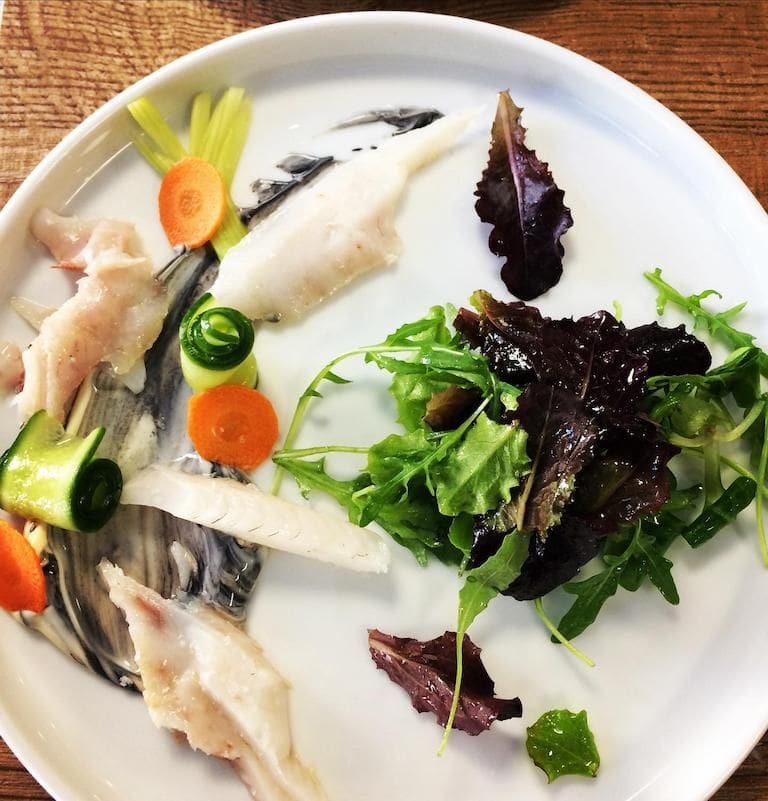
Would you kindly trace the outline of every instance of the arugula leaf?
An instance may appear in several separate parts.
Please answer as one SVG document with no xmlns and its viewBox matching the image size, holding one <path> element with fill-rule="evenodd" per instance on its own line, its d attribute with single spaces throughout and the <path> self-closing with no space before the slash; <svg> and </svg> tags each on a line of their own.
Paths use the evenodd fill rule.
<svg viewBox="0 0 768 801">
<path fill-rule="evenodd" d="M 457 634 L 465 633 L 479 614 L 486 609 L 489 602 L 500 593 L 519 575 L 521 565 L 527 555 L 530 535 L 514 530 L 506 535 L 498 551 L 481 565 L 466 572 L 464 584 L 459 593 L 459 610 Z"/>
<path fill-rule="evenodd" d="M 614 595 L 618 589 L 622 563 L 616 563 L 588 579 L 578 582 L 571 582 L 562 586 L 567 593 L 578 596 L 560 621 L 557 627 L 564 638 L 568 640 L 573 640 L 595 621 L 605 602 Z M 552 642 L 559 642 L 553 636 Z"/>
<path fill-rule="evenodd" d="M 491 416 L 497 418 L 505 408 L 505 401 L 515 393 L 515 389 L 496 377 L 491 371 L 487 362 L 480 354 L 474 353 L 463 343 L 457 333 L 452 333 L 446 322 L 447 316 L 455 313 L 454 308 L 435 306 L 424 317 L 401 326 L 381 343 L 357 348 L 337 356 L 321 368 L 300 397 L 287 431 L 283 445 L 283 451 L 290 451 L 293 447 L 310 403 L 315 399 L 323 397 L 318 389 L 326 380 L 336 384 L 349 383 L 334 372 L 337 365 L 343 361 L 360 356 L 393 374 L 393 381 L 390 390 L 395 398 L 400 418 L 407 430 L 417 430 L 426 411 L 426 405 L 435 393 L 451 385 L 477 389 L 490 407 Z M 270 489 L 274 495 L 279 492 L 284 468 L 279 463 Z"/>
<path fill-rule="evenodd" d="M 708 505 L 702 510 L 701 514 L 682 531 L 682 535 L 692 548 L 697 548 L 709 541 L 724 527 L 735 521 L 739 513 L 749 506 L 756 496 L 756 482 L 749 478 L 741 476 L 735 479 L 732 483 L 714 503 Z"/>
<path fill-rule="evenodd" d="M 549 784 L 564 775 L 580 775 L 590 777 L 596 777 L 600 764 L 600 759 L 594 737 L 589 727 L 586 710 L 576 713 L 561 709 L 546 712 L 527 730 L 526 749 L 533 762 L 547 774 Z"/>
<path fill-rule="evenodd" d="M 650 580 L 669 604 L 675 605 L 679 604 L 679 595 L 671 571 L 673 563 L 663 555 L 663 551 L 657 546 L 655 539 L 641 530 L 635 546 L 635 552 L 631 558 L 630 565 L 636 560 L 640 575 L 647 575 Z"/>
<path fill-rule="evenodd" d="M 366 360 L 393 374 L 390 390 L 397 404 L 399 421 L 409 430 L 417 430 L 427 412 L 427 405 L 434 396 L 452 387 L 476 391 L 490 400 L 493 417 L 497 416 L 503 407 L 502 396 L 508 392 L 517 393 L 516 389 L 499 380 L 490 370 L 486 360 L 468 348 L 447 326 L 447 307 L 434 306 L 425 317 L 402 326 L 386 338 L 382 344 L 366 350 Z M 398 349 L 402 349 L 400 357 L 396 356 Z"/>
<path fill-rule="evenodd" d="M 493 421 L 483 412 L 477 418 L 462 441 L 434 471 L 433 477 L 438 506 L 442 514 L 454 516 L 462 512 L 482 514 L 510 500 L 512 488 L 518 486 L 521 477 L 529 471 L 530 462 L 526 453 L 527 434 L 519 425 L 499 424 Z"/>
<path fill-rule="evenodd" d="M 436 450 L 437 446 L 435 441 L 428 441 L 425 430 L 421 429 L 401 435 L 393 433 L 369 448 L 367 470 L 375 484 L 379 486 L 384 485 L 404 471 L 414 467 L 419 468 L 425 462 L 432 458 Z"/>
<path fill-rule="evenodd" d="M 463 513 L 454 518 L 448 533 L 449 540 L 453 546 L 461 552 L 463 556 L 462 565 L 462 572 L 469 560 L 474 540 L 474 530 L 473 532 L 474 521 L 471 515 Z"/>
<path fill-rule="evenodd" d="M 682 531 L 684 524 L 669 513 L 657 516 L 655 525 L 650 521 L 643 521 L 635 526 L 631 537 L 626 530 L 607 540 L 603 554 L 604 569 L 588 579 L 563 585 L 563 590 L 577 597 L 556 627 L 566 640 L 573 640 L 595 621 L 606 601 L 614 595 L 620 586 L 631 593 L 637 590 L 646 576 L 669 603 L 675 605 L 679 604 L 679 595 L 671 571 L 673 563 L 663 555 L 671 543 Z M 553 636 L 552 642 L 559 641 Z"/>
<path fill-rule="evenodd" d="M 768 354 L 756 346 L 753 335 L 735 328 L 731 323 L 745 307 L 744 303 L 718 313 L 703 308 L 702 301 L 711 296 L 722 297 L 713 289 L 686 296 L 662 279 L 661 269 L 644 275 L 658 290 L 657 309 L 660 315 L 670 302 L 690 314 L 696 324 L 704 325 L 710 333 L 733 349 L 724 364 L 702 377 L 684 375 L 675 380 L 666 375 L 650 381 L 650 389 L 660 391 L 661 397 L 653 397 L 649 405 L 652 418 L 661 422 L 670 440 L 703 458 L 706 507 L 687 535 L 694 548 L 705 542 L 749 504 L 752 490 L 745 480 L 735 480 L 728 490 L 724 490 L 721 472 L 723 463 L 733 468 L 745 479 L 751 479 L 755 485 L 757 530 L 760 549 L 764 563 L 768 566 L 768 550 L 763 513 L 766 474 L 768 466 L 768 394 L 763 392 L 761 377 L 768 377 Z M 756 475 L 721 454 L 720 443 L 742 439 L 750 446 L 752 463 L 758 467 Z M 741 421 L 734 421 L 729 408 L 730 398 L 745 411 Z M 698 419 L 686 422 L 686 412 L 692 410 L 691 396 L 698 405 Z M 712 409 L 708 419 L 704 420 L 706 403 Z M 690 436 L 692 429 L 697 436 Z"/>
<path fill-rule="evenodd" d="M 506 535 L 498 551 L 480 566 L 465 573 L 464 584 L 459 593 L 458 621 L 457 625 L 456 678 L 453 696 L 453 701 L 439 753 L 444 751 L 457 711 L 461 694 L 463 667 L 463 652 L 461 645 L 469 628 L 474 621 L 487 607 L 491 600 L 499 594 L 519 575 L 521 567 L 528 554 L 530 534 L 513 531 Z"/>
<path fill-rule="evenodd" d="M 361 488 L 358 481 L 343 480 L 335 479 L 327 473 L 325 466 L 325 458 L 314 460 L 288 458 L 284 459 L 278 455 L 273 459 L 294 477 L 303 495 L 307 497 L 311 491 L 316 490 L 322 491 L 334 498 L 339 504 L 350 511 L 355 508 L 353 497 L 355 492 Z"/>
<path fill-rule="evenodd" d="M 754 335 L 736 329 L 731 323 L 745 307 L 745 302 L 718 313 L 711 312 L 702 306 L 702 301 L 711 296 L 722 297 L 716 290 L 708 289 L 696 294 L 686 296 L 662 279 L 662 269 L 657 268 L 652 272 L 644 273 L 645 278 L 658 289 L 657 310 L 659 315 L 663 314 L 666 306 L 671 303 L 687 313 L 693 318 L 695 326 L 700 324 L 706 327 L 710 334 L 723 342 L 733 350 L 753 347 L 755 339 Z M 760 350 L 759 359 L 761 374 L 768 376 L 768 355 Z"/>
<path fill-rule="evenodd" d="M 463 554 L 449 536 L 453 519 L 440 514 L 431 495 L 424 488 L 412 487 L 407 494 L 398 503 L 384 506 L 380 509 L 374 521 L 379 525 L 397 542 L 410 550 L 423 567 L 427 564 L 428 554 L 432 554 L 445 564 L 456 565 L 462 561 Z"/>
<path fill-rule="evenodd" d="M 421 479 L 432 493 L 432 483 L 431 470 L 445 458 L 453 447 L 459 443 L 466 432 L 482 412 L 488 401 L 484 401 L 471 417 L 455 430 L 441 435 L 434 445 L 429 441 L 429 447 L 421 447 L 422 443 L 427 442 L 424 431 L 416 432 L 404 436 L 392 435 L 384 440 L 387 445 L 381 458 L 376 462 L 376 446 L 371 449 L 374 453 L 374 472 L 382 481 L 375 486 L 372 491 L 357 494 L 362 499 L 360 525 L 366 525 L 376 518 L 381 509 L 387 504 L 395 503 L 407 492 L 410 482 L 415 479 Z M 399 458 L 392 450 L 397 451 L 398 443 L 404 444 Z M 412 447 L 411 442 L 408 437 L 414 438 L 416 444 Z"/>
<path fill-rule="evenodd" d="M 454 335 L 447 325 L 447 321 L 453 311 L 452 307 L 448 307 L 436 305 L 430 308 L 428 312 L 423 317 L 411 322 L 406 323 L 400 326 L 391 334 L 386 337 L 382 344 L 389 346 L 421 346 L 426 344 L 441 345 L 447 345 L 451 343 Z"/>
<path fill-rule="evenodd" d="M 469 390 L 474 389 L 490 402 L 493 417 L 498 417 L 504 406 L 502 399 L 510 387 L 492 375 L 484 358 L 460 344 L 443 345 L 432 347 L 424 343 L 416 350 L 409 352 L 409 358 L 399 358 L 380 352 L 370 351 L 368 360 L 396 377 L 389 389 L 397 404 L 399 413 L 407 427 L 415 427 L 425 415 L 428 401 L 436 394 L 452 386 Z"/>
</svg>

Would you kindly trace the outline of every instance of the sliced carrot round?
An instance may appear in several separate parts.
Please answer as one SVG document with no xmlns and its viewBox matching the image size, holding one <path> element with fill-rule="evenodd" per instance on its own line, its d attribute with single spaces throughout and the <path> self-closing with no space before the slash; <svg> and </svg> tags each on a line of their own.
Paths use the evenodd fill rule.
<svg viewBox="0 0 768 801">
<path fill-rule="evenodd" d="M 159 196 L 159 211 L 161 224 L 172 246 L 200 247 L 210 240 L 217 232 L 224 218 L 227 205 L 227 191 L 221 176 L 214 166 L 200 158 L 188 157 L 178 162 L 166 173 L 161 184 Z"/>
<path fill-rule="evenodd" d="M 45 579 L 38 555 L 22 534 L 5 521 L 0 521 L 0 607 L 12 612 L 23 611 L 42 612 L 47 605 Z"/>
<path fill-rule="evenodd" d="M 189 435 L 198 453 L 206 460 L 251 471 L 268 458 L 278 438 L 278 420 L 271 403 L 262 393 L 241 385 L 225 384 L 192 396 L 189 401 L 187 426 Z"/>
</svg>

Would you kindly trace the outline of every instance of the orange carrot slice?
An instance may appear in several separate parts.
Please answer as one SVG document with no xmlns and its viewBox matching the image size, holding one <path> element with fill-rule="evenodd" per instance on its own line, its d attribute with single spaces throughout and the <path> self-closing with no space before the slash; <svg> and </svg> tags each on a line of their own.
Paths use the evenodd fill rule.
<svg viewBox="0 0 768 801">
<path fill-rule="evenodd" d="M 187 157 L 178 162 L 166 173 L 161 184 L 158 202 L 161 224 L 172 246 L 201 247 L 216 234 L 223 221 L 227 206 L 227 191 L 219 172 L 209 162 L 193 157 Z"/>
<path fill-rule="evenodd" d="M 277 417 L 270 401 L 260 392 L 241 385 L 226 384 L 191 396 L 189 401 L 187 426 L 189 435 L 199 455 L 210 461 L 251 471 L 268 458 L 277 440 L 278 434 L 278 424 Z"/>
<path fill-rule="evenodd" d="M 13 612 L 25 610 L 40 613 L 47 607 L 45 580 L 38 555 L 22 534 L 5 521 L 0 521 L 0 608 Z"/>
</svg>

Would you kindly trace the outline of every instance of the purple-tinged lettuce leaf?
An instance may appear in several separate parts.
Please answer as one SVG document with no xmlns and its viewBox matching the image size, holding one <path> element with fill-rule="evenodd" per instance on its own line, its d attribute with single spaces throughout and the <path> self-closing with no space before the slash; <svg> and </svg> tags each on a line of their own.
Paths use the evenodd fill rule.
<svg viewBox="0 0 768 801">
<path fill-rule="evenodd" d="M 443 431 L 455 429 L 469 417 L 482 401 L 482 394 L 476 388 L 466 388 L 450 384 L 445 390 L 435 392 L 427 402 L 423 422 L 429 426 L 433 431 Z"/>
<path fill-rule="evenodd" d="M 506 260 L 500 272 L 502 279 L 511 293 L 524 300 L 536 298 L 558 282 L 562 274 L 562 259 L 564 251 L 560 238 L 573 223 L 571 212 L 563 203 L 564 192 L 557 187 L 546 163 L 524 144 L 526 131 L 520 124 L 521 108 L 517 107 L 507 92 L 500 93 L 492 130 L 488 164 L 477 187 L 476 211 L 481 220 L 493 226 L 489 238 L 489 249 Z"/>
<path fill-rule="evenodd" d="M 456 633 L 447 631 L 439 637 L 428 641 L 396 637 L 372 628 L 369 632 L 369 645 L 371 656 L 377 667 L 385 671 L 391 680 L 407 692 L 415 709 L 419 712 L 432 712 L 441 726 L 445 727 L 449 717 L 456 678 Z M 462 643 L 463 661 L 463 677 L 459 703 L 453 726 L 473 736 L 487 730 L 495 720 L 504 720 L 522 716 L 522 706 L 519 698 L 506 700 L 494 696 L 495 687 L 480 658 L 481 650 L 466 635 Z"/>
<path fill-rule="evenodd" d="M 454 327 L 471 347 L 477 349 L 488 361 L 491 371 L 503 380 L 515 385 L 525 385 L 538 379 L 529 352 L 535 357 L 538 352 L 538 343 L 541 336 L 542 318 L 538 309 L 520 302 L 501 304 L 484 291 L 478 291 L 473 296 L 473 301 L 477 302 L 482 314 L 464 308 L 460 309 L 454 321 Z M 506 319 L 496 326 L 485 313 L 485 306 L 495 303 L 507 310 Z"/>
<path fill-rule="evenodd" d="M 466 567 L 469 569 L 473 569 L 481 565 L 498 551 L 507 534 L 516 530 L 516 505 L 514 501 L 484 515 L 474 516 L 473 521 L 471 539 L 472 539 Z"/>
<path fill-rule="evenodd" d="M 627 330 L 627 343 L 630 350 L 648 358 L 648 377 L 671 375 L 704 375 L 711 365 L 712 358 L 707 346 L 693 335 L 687 332 L 684 325 L 671 328 L 660 326 L 657 322 L 650 323 Z"/>
<path fill-rule="evenodd" d="M 613 420 L 611 427 L 600 440 L 601 454 L 582 471 L 573 504 L 574 513 L 586 520 L 592 529 L 603 535 L 613 533 L 625 524 L 631 523 L 643 516 L 656 514 L 670 497 L 669 475 L 666 464 L 681 450 L 663 438 L 654 424 L 639 416 L 633 418 Z"/>
<path fill-rule="evenodd" d="M 528 435 L 527 448 L 532 467 L 520 500 L 524 507 L 517 513 L 523 522 L 522 528 L 545 537 L 548 530 L 559 522 L 564 508 L 570 499 L 576 485 L 577 475 L 594 457 L 599 431 L 597 426 L 584 410 L 582 402 L 572 393 L 555 387 L 537 383 L 528 386 L 521 396 L 515 413 L 523 429 Z"/>
<path fill-rule="evenodd" d="M 519 302 L 505 303 L 496 300 L 486 292 L 479 291 L 472 298 L 480 310 L 479 315 L 465 309 L 460 310 L 454 324 L 466 341 L 486 356 L 493 371 L 501 378 L 510 383 L 524 384 L 536 381 L 569 391 L 582 400 L 587 411 L 596 415 L 623 415 L 635 413 L 645 393 L 648 370 L 648 359 L 630 349 L 626 328 L 605 310 L 577 320 L 543 318 L 537 309 Z"/>
<path fill-rule="evenodd" d="M 530 600 L 540 597 L 574 577 L 581 567 L 597 555 L 602 541 L 606 536 L 643 517 L 658 512 L 670 496 L 667 463 L 680 450 L 662 438 L 650 422 L 639 417 L 616 423 L 601 440 L 601 453 L 580 472 L 572 502 L 565 509 L 560 524 L 550 529 L 545 538 L 537 536 L 532 539 L 528 557 L 522 567 L 520 575 L 505 592 L 520 600 Z"/>
<path fill-rule="evenodd" d="M 520 600 L 540 597 L 569 579 L 598 552 L 602 538 L 645 515 L 655 514 L 669 497 L 667 463 L 679 450 L 661 437 L 658 427 L 639 411 L 645 394 L 650 362 L 675 369 L 705 369 L 710 354 L 682 329 L 665 329 L 648 325 L 630 332 L 605 310 L 580 319 L 551 320 L 523 302 L 503 303 L 480 291 L 471 299 L 479 313 L 461 308 L 454 325 L 468 345 L 482 352 L 499 379 L 527 387 L 508 416 L 519 421 L 528 434 L 533 476 L 517 503 L 525 505 L 522 513 L 490 514 L 475 518 L 469 565 L 475 567 L 493 554 L 508 531 L 522 520 L 524 529 L 534 533 L 520 575 L 505 591 Z"/>
<path fill-rule="evenodd" d="M 519 600 L 533 600 L 542 596 L 573 578 L 582 566 L 591 560 L 598 554 L 603 537 L 582 519 L 566 512 L 560 524 L 550 529 L 545 539 L 537 536 L 531 538 L 528 557 L 522 566 L 520 576 L 503 593 Z"/>
</svg>

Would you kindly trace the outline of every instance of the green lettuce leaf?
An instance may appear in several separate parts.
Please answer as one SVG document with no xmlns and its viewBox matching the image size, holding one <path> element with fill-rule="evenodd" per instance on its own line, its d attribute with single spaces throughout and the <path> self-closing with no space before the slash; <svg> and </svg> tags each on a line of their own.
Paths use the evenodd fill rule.
<svg viewBox="0 0 768 801">
<path fill-rule="evenodd" d="M 423 428 L 404 434 L 392 434 L 370 447 L 368 454 L 368 462 L 367 469 L 374 483 L 379 486 L 384 485 L 400 474 L 413 468 L 418 470 L 426 462 L 431 462 L 437 447 L 435 441 L 429 441 Z"/>
<path fill-rule="evenodd" d="M 599 771 L 600 759 L 593 734 L 589 728 L 586 711 L 575 713 L 563 709 L 546 712 L 527 730 L 526 747 L 529 755 L 536 765 L 545 772 L 550 783 L 565 775 L 576 775 L 595 777 Z"/>
<path fill-rule="evenodd" d="M 530 461 L 526 452 L 527 434 L 518 425 L 500 424 L 494 422 L 483 412 L 478 417 L 461 442 L 433 472 L 433 477 L 439 509 L 445 515 L 455 516 L 461 513 L 482 514 L 511 500 L 511 488 L 519 485 L 521 477 L 530 471 Z"/>
</svg>

